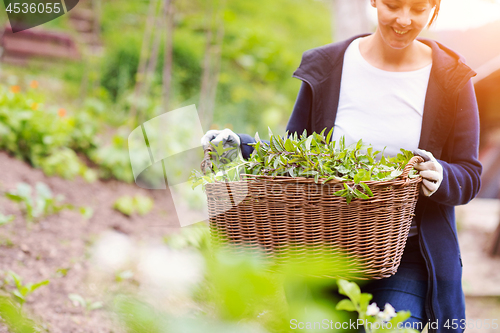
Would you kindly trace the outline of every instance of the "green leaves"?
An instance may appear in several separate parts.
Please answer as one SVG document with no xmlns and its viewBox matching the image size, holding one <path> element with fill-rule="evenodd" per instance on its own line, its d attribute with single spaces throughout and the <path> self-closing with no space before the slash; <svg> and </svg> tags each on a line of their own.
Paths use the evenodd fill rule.
<svg viewBox="0 0 500 333">
<path fill-rule="evenodd" d="M 5 215 L 1 213 L 0 214 L 0 226 L 3 225 L 7 224 L 11 222 L 15 219 L 15 216 L 13 215 Z"/>
<path fill-rule="evenodd" d="M 373 296 L 367 293 L 362 293 L 359 287 L 356 283 L 347 281 L 339 278 L 337 282 L 340 294 L 347 296 L 349 299 L 344 299 L 337 303 L 336 310 L 341 310 L 354 312 L 358 312 L 358 320 L 362 321 L 364 328 L 367 333 L 397 332 L 414 333 L 419 333 L 415 330 L 406 328 L 401 324 L 412 315 L 409 311 L 400 311 L 396 313 L 394 309 L 390 304 L 386 304 L 383 312 L 379 309 L 376 303 L 369 304 Z"/>
<path fill-rule="evenodd" d="M 361 292 L 359 287 L 356 283 L 345 281 L 347 280 L 340 279 L 336 282 L 338 283 L 339 291 L 340 294 L 347 296 L 356 304 L 360 302 Z"/>
<path fill-rule="evenodd" d="M 113 208 L 128 216 L 130 216 L 135 213 L 137 213 L 140 215 L 144 215 L 148 213 L 153 207 L 154 203 L 153 199 L 146 196 L 140 195 L 139 194 L 133 197 L 129 196 L 123 196 L 117 199 L 114 204 Z"/>
<path fill-rule="evenodd" d="M 373 196 L 373 192 L 365 182 L 372 181 L 385 181 L 395 179 L 401 175 L 404 168 L 413 154 L 402 149 L 400 154 L 395 157 L 378 156 L 382 152 L 374 151 L 373 147 L 364 144 L 361 140 L 346 147 L 344 136 L 339 141 L 339 147 L 336 147 L 336 142 L 331 140 L 334 129 L 331 129 L 325 139 L 324 130 L 319 134 L 315 132 L 308 136 L 306 131 L 299 136 L 294 132 L 292 136 L 286 133 L 285 138 L 275 135 L 269 130 L 270 139 L 269 143 L 261 141 L 254 144 L 254 150 L 248 161 L 239 159 L 225 166 L 222 174 L 219 169 L 215 174 L 205 176 L 195 171 L 191 177 L 194 187 L 216 181 L 238 181 L 240 173 L 269 176 L 312 177 L 316 183 L 324 184 L 330 181 L 344 183 L 344 189 L 337 191 L 333 195 L 345 197 L 348 204 L 354 199 L 368 199 Z M 227 170 L 239 170 L 229 178 Z"/>
<path fill-rule="evenodd" d="M 15 191 L 6 192 L 5 196 L 12 201 L 17 202 L 21 207 L 25 214 L 27 221 L 30 222 L 35 221 L 45 216 L 56 214 L 62 210 L 67 209 L 73 209 L 74 207 L 69 204 L 63 204 L 61 203 L 63 199 L 61 195 L 54 196 L 49 188 L 45 183 L 37 182 L 35 187 L 36 191 L 36 195 L 32 194 L 32 188 L 29 184 L 23 183 L 19 183 Z"/>
<path fill-rule="evenodd" d="M 352 301 L 345 299 L 342 300 L 338 302 L 336 306 L 336 310 L 355 311 L 356 311 L 356 308 L 352 302 Z"/>
<path fill-rule="evenodd" d="M 37 283 L 31 283 L 23 284 L 22 279 L 19 275 L 12 271 L 8 271 L 6 280 L 4 281 L 8 284 L 14 285 L 16 287 L 11 292 L 15 298 L 17 302 L 22 306 L 25 302 L 27 297 L 37 289 L 45 285 L 49 284 L 49 280 L 45 280 Z"/>
<path fill-rule="evenodd" d="M 68 297 L 72 302 L 75 307 L 82 307 L 86 312 L 87 313 L 94 310 L 102 308 L 104 304 L 102 302 L 98 301 L 92 302 L 83 298 L 81 295 L 73 293 L 72 293 L 68 295 Z"/>
</svg>

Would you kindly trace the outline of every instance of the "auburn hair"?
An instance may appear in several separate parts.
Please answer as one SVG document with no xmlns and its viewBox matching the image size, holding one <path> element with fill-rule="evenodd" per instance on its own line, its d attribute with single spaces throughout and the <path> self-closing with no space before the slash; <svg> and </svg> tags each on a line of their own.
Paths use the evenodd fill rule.
<svg viewBox="0 0 500 333">
<path fill-rule="evenodd" d="M 430 4 L 434 7 L 434 12 L 432 17 L 428 25 L 429 28 L 436 20 L 440 9 L 440 4 L 441 0 L 430 0 Z"/>
</svg>

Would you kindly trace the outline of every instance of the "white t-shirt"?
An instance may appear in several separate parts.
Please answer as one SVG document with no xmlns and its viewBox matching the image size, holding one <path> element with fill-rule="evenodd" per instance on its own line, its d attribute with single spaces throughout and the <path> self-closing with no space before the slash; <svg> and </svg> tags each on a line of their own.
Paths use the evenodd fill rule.
<svg viewBox="0 0 500 333">
<path fill-rule="evenodd" d="M 425 98 L 432 64 L 418 70 L 406 72 L 390 72 L 375 67 L 368 63 L 362 56 L 359 49 L 360 37 L 351 43 L 345 52 L 341 83 L 338 109 L 333 132 L 333 139 L 337 141 L 344 135 L 347 146 L 362 139 L 364 143 L 373 145 L 374 149 L 382 151 L 386 146 L 384 155 L 395 156 L 400 152 L 400 147 L 411 151 L 418 148 L 421 130 Z"/>
<path fill-rule="evenodd" d="M 386 147 L 384 155 L 395 156 L 400 152 L 400 148 L 412 151 L 418 147 L 420 138 L 425 99 L 432 64 L 418 70 L 406 72 L 390 72 L 375 67 L 368 63 L 362 56 L 359 49 L 360 37 L 351 43 L 345 52 L 341 83 L 338 109 L 333 132 L 333 139 L 337 141 L 344 135 L 347 146 L 362 139 L 365 144 L 371 144 L 375 150 L 381 151 Z M 418 234 L 416 224 L 413 220 L 408 237 Z"/>
</svg>

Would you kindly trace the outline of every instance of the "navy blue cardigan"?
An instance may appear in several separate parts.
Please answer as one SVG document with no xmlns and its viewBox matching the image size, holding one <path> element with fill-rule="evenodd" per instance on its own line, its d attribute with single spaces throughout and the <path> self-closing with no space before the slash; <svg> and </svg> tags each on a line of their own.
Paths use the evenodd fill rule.
<svg viewBox="0 0 500 333">
<path fill-rule="evenodd" d="M 419 148 L 430 151 L 444 168 L 443 180 L 438 190 L 430 197 L 420 196 L 417 204 L 415 217 L 419 233 L 419 241 L 422 253 L 428 268 L 428 289 L 426 303 L 427 316 L 431 322 L 438 322 L 439 329 L 430 328 L 428 332 L 462 332 L 461 328 L 453 329 L 451 320 L 455 319 L 459 324 L 461 319 L 465 319 L 465 301 L 462 289 L 462 264 L 456 229 L 454 206 L 465 204 L 475 197 L 479 190 L 482 167 L 478 159 L 479 131 L 479 119 L 476 99 L 471 79 L 475 74 L 464 62 L 463 58 L 441 44 L 432 40 L 418 39 L 431 47 L 433 52 L 433 62 L 425 102 Z M 369 35 L 365 34 L 356 36 L 344 41 L 323 46 L 305 52 L 300 65 L 293 76 L 303 81 L 287 129 L 291 133 L 295 132 L 302 133 L 305 128 L 308 133 L 321 132 L 325 127 L 327 132 L 334 126 L 338 104 L 344 53 L 349 44 L 356 38 Z M 247 144 L 256 142 L 250 135 L 240 134 L 242 142 L 241 148 L 244 157 L 248 158 L 253 148 Z M 447 320 L 450 327 L 444 327 Z"/>
</svg>

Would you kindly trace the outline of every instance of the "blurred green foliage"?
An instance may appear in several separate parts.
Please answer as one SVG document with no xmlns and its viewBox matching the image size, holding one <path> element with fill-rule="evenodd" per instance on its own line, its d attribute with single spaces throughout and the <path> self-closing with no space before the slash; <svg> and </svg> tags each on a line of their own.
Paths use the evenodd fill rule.
<svg viewBox="0 0 500 333">
<path fill-rule="evenodd" d="M 225 7 L 221 8 L 225 34 L 222 47 L 220 72 L 213 123 L 221 128 L 229 124 L 236 130 L 249 132 L 262 131 L 269 127 L 284 126 L 293 106 L 299 85 L 299 81 L 291 78 L 293 71 L 298 67 L 302 54 L 305 50 L 331 42 L 331 25 L 328 1 L 308 0 L 278 0 L 270 2 L 264 0 L 246 1 L 228 1 Z M 106 49 L 102 64 L 100 83 L 107 90 L 113 101 L 129 95 L 134 83 L 141 49 L 149 1 L 124 1 L 118 2 L 108 1 L 102 4 L 102 35 Z M 203 60 L 209 7 L 212 2 L 193 1 L 176 2 L 175 26 L 173 50 L 173 80 L 171 108 L 198 102 Z M 150 95 L 153 99 L 159 98 L 163 63 L 163 44 L 161 47 Z M 158 111 L 151 110 L 150 116 L 157 115 Z"/>
<path fill-rule="evenodd" d="M 151 211 L 155 202 L 149 197 L 137 194 L 133 197 L 129 196 L 122 196 L 115 201 L 113 208 L 128 216 L 135 214 L 144 215 Z"/>
<path fill-rule="evenodd" d="M 48 280 L 44 280 L 37 283 L 28 283 L 24 284 L 22 279 L 19 275 L 12 271 L 9 271 L 5 274 L 7 275 L 4 281 L 5 284 L 11 286 L 11 287 L 8 291 L 13 295 L 15 300 L 22 306 L 26 301 L 28 296 L 33 293 L 37 289 L 42 286 L 47 285 L 51 282 Z"/>
<path fill-rule="evenodd" d="M 85 219 L 90 219 L 94 213 L 92 208 L 83 206 L 77 207 L 67 203 L 63 203 L 64 199 L 64 195 L 54 195 L 48 186 L 41 182 L 37 182 L 34 189 L 27 183 L 18 183 L 16 190 L 5 192 L 4 195 L 10 200 L 17 203 L 25 215 L 27 222 L 37 221 L 42 218 L 50 215 L 57 214 L 63 210 L 68 209 L 72 210 L 76 208 Z"/>
<path fill-rule="evenodd" d="M 109 144 L 102 138 L 97 139 L 97 132 L 104 132 L 108 123 L 113 123 L 113 118 L 105 115 L 106 107 L 96 99 L 88 99 L 82 109 L 70 112 L 63 108 L 58 109 L 44 104 L 44 97 L 41 91 L 35 88 L 15 85 L 8 87 L 0 85 L 0 149 L 8 151 L 16 157 L 42 169 L 48 176 L 57 175 L 66 179 L 73 179 L 78 175 L 90 182 L 96 180 L 98 176 L 105 178 L 113 177 L 126 182 L 132 182 L 133 178 L 126 139 L 127 132 L 117 131 Z M 77 154 L 78 151 L 100 167 L 97 172 L 87 167 Z M 107 121 L 101 121 L 104 117 Z"/>
<path fill-rule="evenodd" d="M 4 215 L 4 214 L 0 212 L 0 226 L 7 224 L 15 220 L 15 216 L 13 215 Z"/>
<path fill-rule="evenodd" d="M 35 332 L 40 331 L 38 325 L 32 320 L 23 312 L 21 307 L 13 301 L 11 297 L 0 296 L 0 316 L 9 329 L 10 332 L 17 333 L 31 333 Z"/>
<path fill-rule="evenodd" d="M 304 321 L 320 321 L 327 318 L 334 322 L 348 320 L 348 314 L 335 309 L 336 299 L 327 292 L 327 288 L 335 288 L 335 279 L 315 277 L 321 272 L 331 271 L 331 262 L 312 260 L 290 260 L 289 264 L 277 267 L 275 262 L 267 259 L 254 252 L 237 252 L 212 247 L 208 228 L 202 225 L 183 228 L 179 234 L 168 236 L 165 240 L 167 245 L 177 251 L 191 251 L 195 249 L 203 256 L 205 270 L 204 279 L 194 287 L 188 296 L 197 303 L 194 309 L 185 315 L 178 315 L 174 308 L 156 307 L 132 295 L 118 295 L 115 299 L 114 310 L 129 332 L 229 332 L 290 332 L 290 319 L 295 318 Z M 334 260 L 337 265 L 341 260 Z M 186 263 L 187 268 L 193 263 Z"/>
<path fill-rule="evenodd" d="M 56 214 L 65 209 L 73 209 L 72 205 L 62 203 L 63 199 L 61 195 L 54 196 L 51 190 L 46 184 L 37 181 L 35 188 L 37 193 L 33 193 L 33 189 L 28 183 L 18 183 L 16 190 L 7 192 L 4 194 L 8 199 L 19 204 L 25 215 L 28 222 L 36 221 L 41 218 L 49 215 Z"/>
<path fill-rule="evenodd" d="M 84 112 L 79 112 L 74 115 L 69 115 L 66 109 L 49 107 L 43 104 L 44 99 L 43 94 L 38 89 L 31 87 L 22 89 L 18 84 L 10 87 L 0 86 L 0 149 L 6 150 L 15 156 L 30 163 L 34 166 L 42 168 L 48 175 L 56 174 L 67 179 L 72 179 L 77 175 L 83 175 L 88 181 L 96 178 L 92 171 L 87 168 L 78 158 L 75 151 L 79 151 L 89 153 L 96 145 L 94 137 L 97 131 L 97 126 L 92 122 L 88 122 Z"/>
<path fill-rule="evenodd" d="M 31 88 L 26 93 L 20 92 L 20 87 L 16 85 L 9 88 L 4 86 L 0 87 L 0 148 L 4 149 L 12 153 L 17 157 L 27 161 L 38 167 L 41 158 L 48 155 L 54 150 L 60 147 L 69 146 L 72 142 L 71 136 L 74 129 L 74 119 L 70 117 L 58 116 L 57 111 L 52 109 L 41 111 L 43 98 L 40 93 Z"/>
<path fill-rule="evenodd" d="M 0 149 L 6 150 L 36 167 L 41 167 L 48 175 L 55 174 L 70 179 L 79 175 L 91 180 L 96 177 L 77 158 L 83 155 L 99 167 L 98 176 L 132 182 L 133 178 L 128 154 L 126 138 L 136 125 L 130 114 L 133 102 L 139 104 L 142 120 L 150 119 L 166 111 L 161 101 L 164 40 L 162 35 L 156 67 L 146 94 L 134 102 L 133 93 L 145 29 L 150 1 L 100 1 L 100 13 L 102 52 L 88 49 L 83 45 L 78 45 L 83 58 L 77 62 L 59 61 L 52 64 L 35 61 L 24 67 L 3 66 L 0 74 L 6 85 L 0 87 Z M 300 82 L 291 78 L 305 50 L 331 42 L 331 29 L 329 0 L 226 1 L 212 1 L 191 0 L 175 2 L 172 81 L 169 105 L 170 110 L 193 103 L 199 106 L 201 80 L 206 49 L 206 32 L 210 25 L 210 10 L 218 11 L 225 29 L 221 50 L 221 60 L 212 127 L 230 127 L 239 132 L 263 131 L 269 126 L 279 131 L 283 130 L 293 106 Z M 40 28 L 61 30 L 77 37 L 68 15 L 63 15 Z M 30 80 L 36 80 L 41 83 L 37 89 L 28 87 Z M 11 91 L 12 86 L 22 87 L 18 93 Z M 0 21 L 6 22 L 6 16 L 1 14 Z M 61 160 L 68 162 L 61 168 Z"/>
<path fill-rule="evenodd" d="M 345 257 L 330 256 L 324 260 L 318 260 L 317 252 L 302 253 L 302 258 L 291 256 L 287 263 L 277 266 L 276 261 L 267 259 L 257 253 L 234 248 L 230 250 L 212 246 L 208 229 L 205 225 L 185 227 L 177 234 L 168 236 L 165 240 L 167 245 L 179 252 L 197 250 L 204 258 L 204 279 L 194 287 L 188 296 L 196 304 L 192 310 L 179 314 L 174 307 L 153 305 L 136 296 L 120 294 L 114 298 L 114 310 L 121 322 L 125 325 L 127 332 L 184 332 L 188 333 L 208 332 L 289 332 L 297 328 L 299 321 L 303 326 L 299 328 L 307 332 L 318 332 L 335 329 L 339 323 L 344 323 L 344 329 L 335 330 L 346 332 L 359 330 L 350 325 L 346 328 L 345 323 L 355 322 L 358 318 L 364 322 L 375 323 L 389 322 L 393 325 L 391 329 L 374 329 L 366 326 L 367 332 L 402 332 L 413 333 L 417 331 L 396 329 L 396 325 L 409 317 L 409 312 L 402 311 L 396 314 L 391 306 L 387 305 L 385 310 L 374 313 L 375 303 L 368 306 L 372 296 L 362 292 L 356 283 L 323 276 L 326 271 L 331 275 L 342 274 L 342 269 L 346 267 Z M 354 317 L 350 315 L 349 310 L 358 312 Z M 337 295 L 333 292 L 339 285 Z M 314 323 L 308 327 L 304 323 Z M 186 263 L 186 268 L 193 263 Z"/>
<path fill-rule="evenodd" d="M 130 183 L 134 181 L 128 149 L 127 138 L 124 133 L 117 133 L 111 137 L 111 142 L 102 142 L 97 149 L 93 150 L 89 153 L 89 158 L 95 163 L 100 166 L 100 177 L 106 179 L 113 178 Z"/>
</svg>

